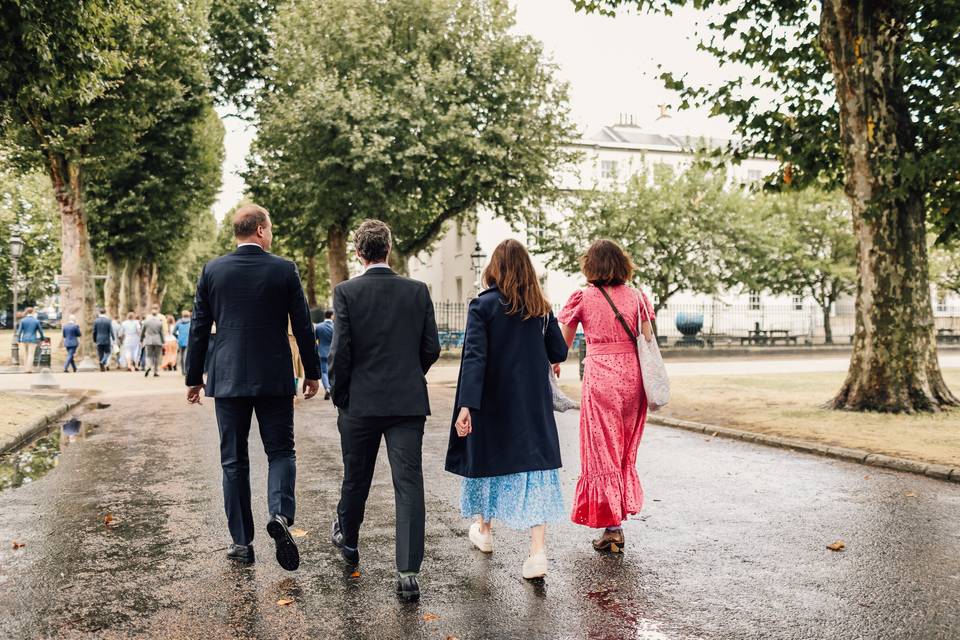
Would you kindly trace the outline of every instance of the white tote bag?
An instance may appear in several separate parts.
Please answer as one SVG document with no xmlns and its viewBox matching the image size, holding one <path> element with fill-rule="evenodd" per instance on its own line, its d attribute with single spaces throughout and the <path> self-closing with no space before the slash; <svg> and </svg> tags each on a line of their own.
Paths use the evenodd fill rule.
<svg viewBox="0 0 960 640">
<path fill-rule="evenodd" d="M 637 346 L 643 386 L 647 399 L 649 410 L 653 412 L 668 404 L 670 387 L 669 381 L 664 363 L 656 339 L 646 340 L 641 331 L 642 319 L 640 306 L 641 302 L 638 291 L 638 309 Z"/>
</svg>

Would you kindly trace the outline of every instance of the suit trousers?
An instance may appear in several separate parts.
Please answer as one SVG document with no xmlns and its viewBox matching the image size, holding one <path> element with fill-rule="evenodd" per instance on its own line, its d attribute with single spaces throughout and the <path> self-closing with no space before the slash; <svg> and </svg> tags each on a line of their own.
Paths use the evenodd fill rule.
<svg viewBox="0 0 960 640">
<path fill-rule="evenodd" d="M 98 344 L 96 346 L 98 358 L 99 363 L 105 366 L 108 364 L 111 354 L 111 345 L 102 345 Z"/>
<path fill-rule="evenodd" d="M 254 533 L 249 475 L 248 439 L 252 414 L 256 413 L 261 438 L 268 461 L 267 491 L 269 516 L 283 515 L 291 525 L 295 515 L 295 495 L 296 461 L 294 445 L 294 416 L 292 396 L 264 396 L 260 397 L 243 397 L 215 398 L 215 407 L 219 430 L 224 504 L 230 533 L 235 544 L 248 545 L 253 541 Z"/>
<path fill-rule="evenodd" d="M 338 420 L 344 467 L 344 477 L 337 512 L 345 544 L 356 549 L 381 440 L 385 439 L 395 495 L 396 545 L 395 551 L 397 570 L 419 572 L 424 552 L 425 511 L 422 466 L 422 443 L 425 420 L 424 416 L 352 418 L 341 413 Z"/>
</svg>

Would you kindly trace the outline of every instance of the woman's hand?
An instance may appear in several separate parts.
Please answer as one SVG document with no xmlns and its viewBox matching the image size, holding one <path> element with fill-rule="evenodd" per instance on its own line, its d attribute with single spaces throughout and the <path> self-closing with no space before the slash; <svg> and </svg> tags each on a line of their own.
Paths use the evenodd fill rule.
<svg viewBox="0 0 960 640">
<path fill-rule="evenodd" d="M 472 420 L 469 407 L 461 407 L 459 414 L 455 423 L 456 430 L 459 437 L 465 437 L 472 432 Z"/>
<path fill-rule="evenodd" d="M 641 330 L 642 334 L 648 343 L 653 340 L 652 326 L 650 321 L 643 321 L 641 325 Z"/>
</svg>

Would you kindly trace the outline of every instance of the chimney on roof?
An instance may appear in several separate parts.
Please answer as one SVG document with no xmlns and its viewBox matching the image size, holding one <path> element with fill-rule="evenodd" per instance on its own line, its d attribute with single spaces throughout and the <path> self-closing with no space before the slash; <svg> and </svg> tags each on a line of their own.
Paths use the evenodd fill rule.
<svg viewBox="0 0 960 640">
<path fill-rule="evenodd" d="M 637 127 L 635 115 L 622 112 L 618 114 L 618 123 L 614 126 L 623 127 Z"/>
</svg>

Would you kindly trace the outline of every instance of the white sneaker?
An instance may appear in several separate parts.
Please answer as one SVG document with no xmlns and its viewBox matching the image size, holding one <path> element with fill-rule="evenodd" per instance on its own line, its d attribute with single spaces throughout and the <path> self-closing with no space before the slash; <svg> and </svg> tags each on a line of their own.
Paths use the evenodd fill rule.
<svg viewBox="0 0 960 640">
<path fill-rule="evenodd" d="M 492 538 L 492 532 L 484 535 L 480 533 L 480 522 L 475 522 L 470 526 L 468 535 L 471 542 L 476 548 L 485 553 L 492 553 L 493 549 Z"/>
<path fill-rule="evenodd" d="M 544 551 L 541 551 L 534 556 L 530 556 L 523 562 L 522 573 L 523 578 L 530 580 L 545 577 L 548 567 L 548 562 Z"/>
</svg>

